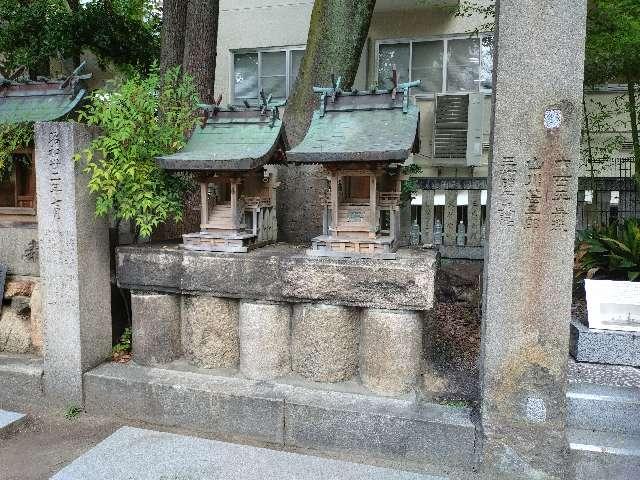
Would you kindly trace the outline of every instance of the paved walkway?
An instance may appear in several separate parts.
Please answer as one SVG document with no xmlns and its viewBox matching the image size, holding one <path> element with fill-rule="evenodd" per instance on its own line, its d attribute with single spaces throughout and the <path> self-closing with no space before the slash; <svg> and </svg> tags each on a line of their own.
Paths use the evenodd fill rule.
<svg viewBox="0 0 640 480">
<path fill-rule="evenodd" d="M 296 454 L 153 431 L 127 427 L 123 427 L 91 450 L 55 475 L 52 480 L 108 480 L 116 479 L 155 480 L 308 480 L 447 480 L 442 478 Z"/>
</svg>

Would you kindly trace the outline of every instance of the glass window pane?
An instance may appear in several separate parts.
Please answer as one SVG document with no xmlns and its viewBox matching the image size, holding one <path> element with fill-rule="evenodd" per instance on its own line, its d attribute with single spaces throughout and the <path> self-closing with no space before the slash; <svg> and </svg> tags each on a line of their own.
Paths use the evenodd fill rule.
<svg viewBox="0 0 640 480">
<path fill-rule="evenodd" d="M 234 54 L 234 97 L 237 99 L 255 99 L 258 95 L 258 53 L 250 53 L 248 54 Z"/>
<path fill-rule="evenodd" d="M 400 83 L 405 82 L 409 80 L 409 43 L 402 44 L 379 44 L 378 82 L 378 88 L 383 89 L 389 89 L 393 87 L 392 80 L 391 82 L 393 66 L 396 65 Z"/>
<path fill-rule="evenodd" d="M 478 38 L 468 38 L 466 39 L 459 39 L 449 40 L 447 56 L 448 60 L 447 73 L 447 92 L 461 92 L 478 91 L 479 84 L 480 44 Z"/>
<path fill-rule="evenodd" d="M 484 90 L 492 90 L 493 84 L 493 36 L 486 36 L 481 39 L 481 59 L 480 82 L 480 88 Z"/>
<path fill-rule="evenodd" d="M 286 75 L 286 54 L 283 50 L 279 52 L 262 52 L 262 58 L 261 73 L 262 77 L 266 77 L 278 75 L 282 76 Z"/>
<path fill-rule="evenodd" d="M 262 88 L 267 96 L 271 95 L 275 98 L 286 98 L 286 76 L 274 76 L 270 77 L 262 78 Z"/>
<path fill-rule="evenodd" d="M 303 50 L 292 50 L 291 53 L 291 62 L 290 83 L 292 88 L 298 76 L 299 71 L 305 51 Z"/>
<path fill-rule="evenodd" d="M 412 81 L 421 80 L 421 85 L 415 89 L 420 92 L 442 92 L 443 75 L 442 71 L 443 67 L 444 45 L 444 41 L 433 41 L 431 42 L 417 42 L 413 43 L 412 65 L 412 72 L 411 77 Z"/>
</svg>

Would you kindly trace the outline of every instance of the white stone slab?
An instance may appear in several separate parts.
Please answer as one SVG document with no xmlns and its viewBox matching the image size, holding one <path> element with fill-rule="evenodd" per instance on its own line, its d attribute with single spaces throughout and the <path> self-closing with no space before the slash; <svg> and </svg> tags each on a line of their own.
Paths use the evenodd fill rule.
<svg viewBox="0 0 640 480">
<path fill-rule="evenodd" d="M 4 433 L 9 431 L 9 429 L 14 428 L 18 426 L 26 420 L 26 415 L 14 412 L 0 410 L 0 434 Z"/>
<path fill-rule="evenodd" d="M 55 475 L 51 480 L 108 480 L 117 479 L 156 480 L 160 479 L 237 480 L 300 480 L 304 479 L 325 480 L 447 480 L 442 477 L 436 477 L 302 455 L 160 432 L 124 427 Z"/>
</svg>

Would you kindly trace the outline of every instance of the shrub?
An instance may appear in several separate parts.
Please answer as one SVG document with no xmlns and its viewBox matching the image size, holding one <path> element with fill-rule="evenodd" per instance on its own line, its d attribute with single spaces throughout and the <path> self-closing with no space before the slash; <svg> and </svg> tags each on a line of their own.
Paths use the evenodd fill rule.
<svg viewBox="0 0 640 480">
<path fill-rule="evenodd" d="M 193 184 L 189 176 L 183 175 L 171 175 L 159 168 L 154 159 L 160 156 L 174 153 L 184 146 L 188 135 L 196 124 L 197 94 L 190 78 L 181 76 L 177 68 L 161 76 L 155 67 L 151 74 L 144 78 L 137 74 L 113 90 L 99 90 L 92 95 L 90 103 L 79 115 L 79 120 L 101 128 L 101 135 L 76 159 L 84 162 L 85 172 L 90 173 L 89 189 L 96 194 L 96 215 L 101 216 L 112 214 L 116 220 L 131 220 L 135 223 L 138 236 L 148 238 L 157 226 L 171 218 L 181 221 L 183 212 L 183 195 Z"/>
<path fill-rule="evenodd" d="M 590 278 L 617 280 L 640 281 L 640 222 L 635 219 L 630 219 L 621 224 L 616 224 L 598 229 L 585 231 L 578 234 L 575 262 L 576 275 L 579 279 Z"/>
</svg>

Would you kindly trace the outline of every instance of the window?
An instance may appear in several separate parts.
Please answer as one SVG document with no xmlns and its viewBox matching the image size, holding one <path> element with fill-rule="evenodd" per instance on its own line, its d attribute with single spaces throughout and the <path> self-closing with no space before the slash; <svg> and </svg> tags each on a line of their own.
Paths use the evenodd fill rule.
<svg viewBox="0 0 640 480">
<path fill-rule="evenodd" d="M 32 151 L 16 153 L 13 157 L 12 164 L 6 169 L 2 179 L 0 179 L 0 214 L 6 214 L 35 215 L 35 176 L 33 168 L 33 160 Z"/>
<path fill-rule="evenodd" d="M 408 41 L 401 42 L 385 41 L 378 44 L 378 88 L 391 88 L 392 69 L 395 64 L 401 82 L 421 80 L 421 85 L 415 89 L 420 93 L 453 93 L 490 91 L 492 87 L 493 59 L 493 43 L 491 35 L 482 35 L 478 37 L 466 37 Z"/>
<path fill-rule="evenodd" d="M 304 53 L 304 49 L 296 48 L 288 49 L 240 52 L 233 53 L 233 66 L 232 81 L 234 102 L 241 102 L 245 100 L 255 104 L 259 97 L 259 93 L 263 88 L 267 95 L 272 95 L 276 99 L 284 99 L 290 94 L 298 74 Z"/>
</svg>

